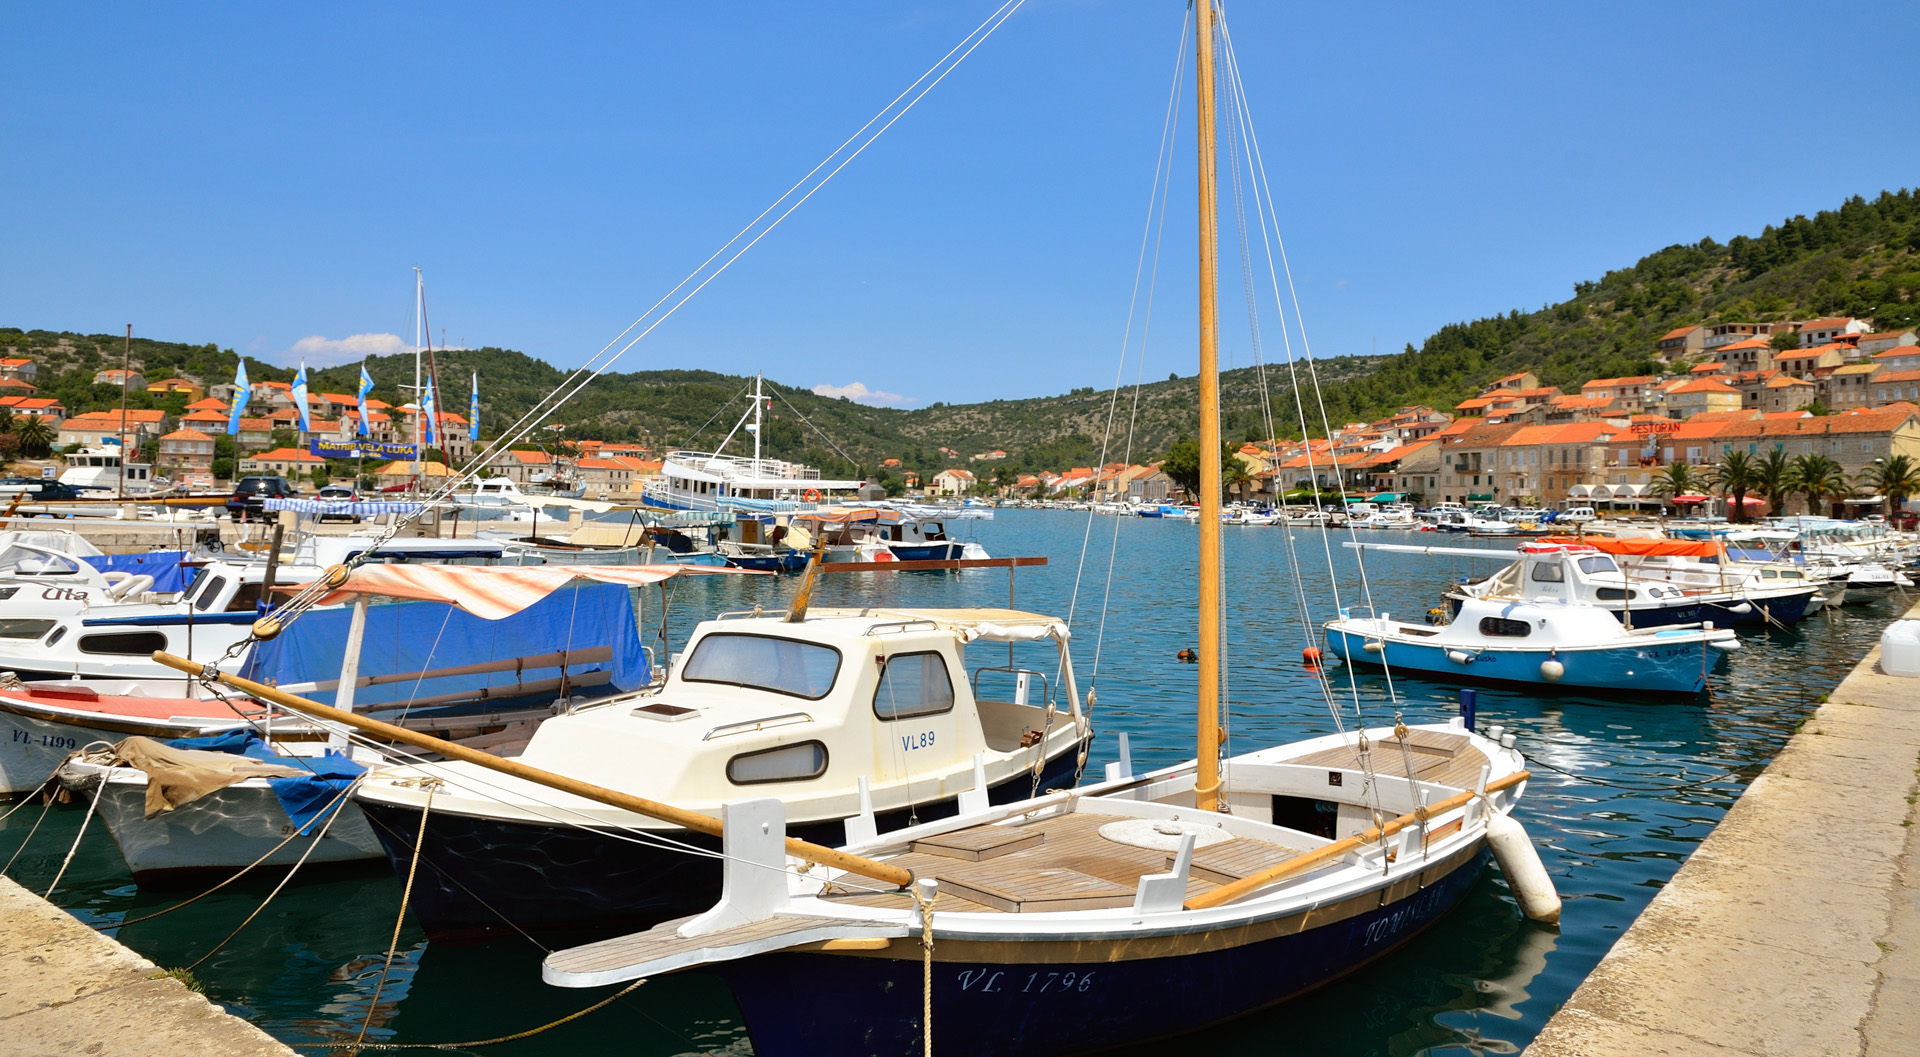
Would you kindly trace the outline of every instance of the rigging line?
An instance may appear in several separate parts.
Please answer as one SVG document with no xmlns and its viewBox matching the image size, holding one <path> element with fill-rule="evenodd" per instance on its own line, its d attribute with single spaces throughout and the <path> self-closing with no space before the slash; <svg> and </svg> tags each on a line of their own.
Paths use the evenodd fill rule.
<svg viewBox="0 0 1920 1057">
<path fill-rule="evenodd" d="M 284 888 L 307 861 L 311 854 L 324 841 L 334 822 L 344 811 L 336 810 L 329 814 L 299 858 L 255 909 L 221 941 L 185 968 L 190 971 L 197 968 L 222 949 L 264 911 L 267 906 Z M 360 782 L 357 778 L 343 790 L 342 796 Z"/>
<path fill-rule="evenodd" d="M 393 961 L 398 952 L 398 943 L 416 878 L 420 847 L 426 839 L 428 817 L 434 794 L 438 787 L 436 783 L 428 786 L 426 799 L 422 809 L 417 840 L 410 860 L 392 936 L 379 977 L 368 1006 L 368 1012 L 354 1043 L 348 1050 L 349 1055 L 357 1053 L 376 1014 L 380 998 L 388 979 Z"/>
<path fill-rule="evenodd" d="M 846 142 L 857 140 L 892 107 L 939 71 L 912 99 L 768 225 L 617 351 L 608 356 L 607 351 L 683 288 L 757 223 L 760 217 L 718 251 L 597 354 L 573 372 L 507 430 L 495 447 L 507 447 L 522 440 L 535 426 L 603 374 L 639 341 L 643 340 L 827 184 L 913 108 L 927 94 L 956 69 L 1022 5 L 1025 0 L 1008 0 L 997 10 Z M 477 457 L 427 498 L 428 505 L 442 502 L 462 486 L 476 479 L 484 461 Z M 397 518 L 366 553 L 370 553 L 420 517 L 426 507 L 419 512 Z M 312 604 L 297 605 L 306 595 L 304 591 L 286 604 L 288 621 L 295 619 Z M 794 187 L 801 186 L 844 149 L 845 142 Z M 760 215 L 762 219 L 794 192 L 790 190 Z"/>
<path fill-rule="evenodd" d="M 556 391 L 590 368 L 610 350 L 783 203 L 864 134 L 902 100 L 985 29 L 998 18 L 1012 6 L 1017 7 L 1022 0 L 1007 0 L 1003 5 L 953 47 L 859 128 L 723 244 L 581 366 L 573 371 L 556 386 Z"/>
<path fill-rule="evenodd" d="M 89 824 L 107 787 L 107 774 L 103 772 L 94 796 L 90 803 L 74 841 L 48 888 L 41 898 L 49 901 L 71 863 L 87 830 Z"/>
<path fill-rule="evenodd" d="M 718 405 L 715 411 L 705 423 L 691 434 L 685 443 L 691 446 L 699 436 L 706 431 L 725 409 L 729 405 L 747 392 L 752 383 L 747 383 L 732 397 Z"/>
<path fill-rule="evenodd" d="M 1109 402 L 1099 459 L 1095 467 L 1094 488 L 1096 493 L 1109 450 L 1118 398 L 1122 385 L 1135 314 L 1139 306 L 1140 283 L 1146 260 L 1148 242 L 1154 227 L 1155 199 L 1163 194 L 1163 169 L 1166 175 L 1165 185 L 1171 183 L 1170 137 L 1177 133 L 1173 118 L 1179 97 L 1189 18 L 1183 14 L 1175 67 L 1155 165 L 1146 218 L 1132 282 L 1115 380 Z M 1067 619 L 1070 626 L 1077 607 L 1077 600 L 1096 512 L 1090 504 Z"/>
<path fill-rule="evenodd" d="M 1183 74 L 1190 19 L 1184 14 L 1161 139 L 1130 301 L 1114 390 L 1116 401 L 1121 386 L 1131 338 L 1133 317 L 1138 301 L 1141 268 L 1145 265 L 1149 233 L 1153 236 L 1152 266 L 1148 275 L 1146 299 L 1142 317 L 1140 350 L 1136 365 L 1136 379 L 1131 401 L 1124 461 L 1129 464 L 1137 431 L 1137 415 L 1162 242 L 1164 237 L 1166 208 L 1171 186 L 1171 156 L 1177 141 L 1178 126 L 1173 119 L 1183 93 Z M 1103 651 L 1105 626 L 1111 600 L 1121 516 L 1116 514 L 1088 684 L 1090 693 L 1096 685 Z M 1075 587 L 1069 609 L 1070 626 L 1084 567 L 1087 543 L 1083 538 L 1081 566 L 1076 572 Z M 1110 401 L 1109 418 L 1101 456 L 1104 462 L 1107 440 L 1111 438 L 1113 406 Z M 1088 535 L 1092 524 L 1090 511 Z"/>
<path fill-rule="evenodd" d="M 1300 329 L 1303 349 L 1323 429 L 1328 439 L 1336 488 L 1344 512 L 1348 507 L 1348 497 L 1338 449 L 1332 445 L 1333 433 L 1306 333 L 1295 286 L 1279 230 L 1277 209 L 1274 205 L 1252 126 L 1249 101 L 1222 19 L 1223 46 L 1232 75 L 1236 108 L 1241 117 L 1250 157 L 1249 173 L 1257 179 L 1256 194 L 1264 190 L 1267 204 L 1262 219 L 1263 241 L 1266 237 L 1267 217 L 1272 220 L 1274 244 L 1279 250 L 1281 264 L 1286 273 L 1294 314 L 1293 325 Z M 1379 658 L 1394 719 L 1395 741 L 1399 748 L 1412 802 L 1419 805 L 1421 796 L 1391 666 L 1383 649 Z M 1355 665 L 1345 664 L 1356 716 L 1363 732 L 1356 738 L 1356 751 L 1365 743 L 1364 720 Z M 1363 554 L 1356 550 L 1356 564 L 1360 575 L 1362 596 L 1369 611 L 1378 620 Z M 1366 775 L 1366 784 L 1370 789 L 1376 785 L 1369 752 L 1358 752 Z M 1334 579 L 1330 539 L 1323 529 L 1322 540 L 1327 556 L 1330 579 Z M 1350 518 L 1345 526 L 1353 543 L 1359 540 Z"/>
<path fill-rule="evenodd" d="M 44 800 L 41 813 L 21 843 L 14 851 L 4 867 L 0 867 L 0 876 L 4 876 L 9 874 L 14 864 L 36 833 L 40 825 L 44 820 L 53 802 L 52 797 L 47 795 Z"/>
<path fill-rule="evenodd" d="M 838 446 L 827 432 L 816 425 L 781 393 L 779 385 L 770 385 L 774 395 L 779 398 L 782 404 L 794 412 L 797 416 L 838 454 L 849 463 L 854 465 L 857 471 L 858 464 L 850 455 Z"/>
<path fill-rule="evenodd" d="M 1317 511 L 1319 474 L 1315 464 L 1314 451 L 1300 387 L 1297 366 L 1286 321 L 1286 303 L 1280 298 L 1267 217 L 1273 217 L 1273 238 L 1277 238 L 1277 212 L 1273 207 L 1251 122 L 1251 116 L 1225 16 L 1218 20 L 1221 36 L 1223 62 L 1231 89 L 1232 113 L 1240 124 L 1241 139 L 1255 193 L 1255 205 L 1274 293 L 1295 404 L 1301 423 L 1308 473 L 1315 483 Z M 1354 748 L 1363 773 L 1363 796 L 1371 801 L 1376 815 L 1381 810 L 1366 735 L 1366 722 L 1354 665 L 1346 664 L 1346 674 L 1357 726 Z M 1338 577 L 1334 573 L 1333 555 L 1325 527 L 1319 533 L 1336 607 L 1341 605 Z M 1324 664 L 1315 680 L 1322 685 L 1328 707 L 1344 739 L 1344 727 Z M 1328 429 L 1327 436 L 1336 478 L 1339 474 L 1339 460 Z M 1297 552 L 1288 533 L 1293 572 L 1298 576 Z M 1304 600 L 1304 589 L 1295 593 Z M 1298 317 L 1297 298 L 1293 306 Z M 1312 627 L 1310 615 L 1305 626 Z"/>
<path fill-rule="evenodd" d="M 955 70 L 1009 18 L 1023 4 L 1025 0 L 1009 0 L 983 24 L 985 30 L 975 29 L 976 39 L 883 125 L 830 170 L 823 177 L 768 224 L 683 296 L 669 307 L 590 374 L 562 396 L 563 385 L 550 399 L 561 404 L 593 380 L 603 374 L 629 350 L 676 313 L 679 308 L 727 270 L 741 257 L 828 184 L 840 172 L 917 105 L 920 100 Z M 687 284 L 683 280 L 676 292 Z"/>
<path fill-rule="evenodd" d="M 1293 309 L 1293 325 L 1300 330 L 1303 352 L 1323 427 L 1332 449 L 1332 432 L 1317 372 L 1304 326 L 1295 285 L 1278 224 L 1277 210 L 1272 201 L 1271 192 L 1245 94 L 1236 57 L 1223 19 L 1222 26 L 1228 65 L 1235 71 L 1234 81 L 1239 88 L 1239 104 L 1247 118 L 1246 139 L 1251 158 L 1250 167 L 1257 179 L 1256 198 L 1264 193 L 1266 206 L 1262 227 L 1264 240 L 1269 219 L 1272 225 L 1273 241 L 1269 248 L 1270 269 L 1273 249 L 1278 249 L 1281 268 L 1284 272 Z M 1374 604 L 1364 552 L 1356 551 L 1356 561 L 1364 603 L 1372 611 Z M 1381 660 L 1390 704 L 1398 711 L 1400 704 L 1393 674 L 1383 650 Z M 1348 500 L 1344 478 L 1340 471 L 1337 449 L 1333 449 L 1333 466 L 1336 488 L 1344 511 Z M 1360 708 L 1357 679 L 1348 665 L 1356 712 Z M 1322 532 L 1329 570 L 1333 567 L 1331 540 Z M 1357 533 L 1349 522 L 1347 529 L 1353 541 L 1358 542 Z M 1274 291 L 1277 303 L 1279 296 L 1277 283 Z M 1292 363 L 1290 343 L 1289 359 Z M 1336 579 L 1336 605 L 1338 592 Z"/>
</svg>

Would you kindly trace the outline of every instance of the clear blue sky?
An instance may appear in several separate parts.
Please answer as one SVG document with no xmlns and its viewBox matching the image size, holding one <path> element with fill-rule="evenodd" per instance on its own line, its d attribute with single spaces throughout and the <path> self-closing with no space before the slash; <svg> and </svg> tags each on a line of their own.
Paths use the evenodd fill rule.
<svg viewBox="0 0 1920 1057">
<path fill-rule="evenodd" d="M 0 76 L 0 324 L 217 342 L 273 360 L 351 358 L 350 335 L 410 335 L 411 267 L 426 270 L 432 321 L 454 344 L 507 346 L 568 366 L 590 355 L 992 10 L 987 0 L 942 3 L 507 5 L 7 5 L 0 13 L 7 62 Z M 1915 28 L 1912 4 L 1270 4 L 1239 0 L 1228 8 L 1317 354 L 1396 350 L 1447 322 L 1565 298 L 1573 284 L 1674 242 L 1758 232 L 1763 224 L 1920 181 L 1920 82 L 1899 49 Z M 767 374 L 795 386 L 858 384 L 918 404 L 1043 394 L 1112 381 L 1182 9 L 1180 2 L 1031 0 L 965 65 L 766 241 L 627 356 L 620 369 L 696 366 Z M 1184 129 L 1147 377 L 1193 373 L 1191 127 Z M 1223 268 L 1225 356 L 1248 362 L 1238 268 Z"/>
</svg>

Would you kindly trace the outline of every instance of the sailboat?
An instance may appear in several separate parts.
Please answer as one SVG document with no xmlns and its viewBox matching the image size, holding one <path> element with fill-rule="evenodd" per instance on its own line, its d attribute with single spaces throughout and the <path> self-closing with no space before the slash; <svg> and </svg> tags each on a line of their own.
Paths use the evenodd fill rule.
<svg viewBox="0 0 1920 1057">
<path fill-rule="evenodd" d="M 549 984 L 591 987 L 694 968 L 715 972 L 730 985 L 761 1057 L 932 1052 L 1059 1057 L 1187 1033 L 1285 1000 L 1366 964 L 1423 930 L 1461 899 L 1491 852 L 1501 860 L 1528 916 L 1557 922 L 1559 903 L 1511 811 L 1529 776 L 1509 736 L 1496 742 L 1460 721 L 1346 731 L 1220 759 L 1220 493 L 1204 487 L 1199 512 L 1199 682 L 1195 760 L 1135 777 L 1124 760 L 1103 783 L 963 813 L 849 844 L 831 864 L 786 837 L 784 804 L 774 797 L 731 801 L 722 806 L 723 895 L 712 909 L 640 933 L 551 953 L 542 970 Z M 1200 136 L 1200 480 L 1220 481 L 1215 298 L 1214 22 L 1210 1 L 1195 4 Z"/>
</svg>

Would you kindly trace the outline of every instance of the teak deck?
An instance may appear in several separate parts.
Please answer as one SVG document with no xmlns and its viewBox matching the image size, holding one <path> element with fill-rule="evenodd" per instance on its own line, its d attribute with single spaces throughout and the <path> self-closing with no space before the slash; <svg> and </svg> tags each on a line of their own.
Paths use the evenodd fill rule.
<svg viewBox="0 0 1920 1057">
<path fill-rule="evenodd" d="M 1372 742 L 1369 754 L 1374 772 L 1382 778 L 1407 778 L 1407 761 L 1410 757 L 1416 780 L 1464 789 L 1473 788 L 1478 781 L 1480 770 L 1489 763 L 1484 754 L 1472 747 L 1468 735 L 1415 730 L 1409 732 L 1404 753 L 1399 738 L 1390 738 Z M 1322 750 L 1284 761 L 1301 765 L 1362 769 L 1358 752 L 1349 745 Z"/>
</svg>

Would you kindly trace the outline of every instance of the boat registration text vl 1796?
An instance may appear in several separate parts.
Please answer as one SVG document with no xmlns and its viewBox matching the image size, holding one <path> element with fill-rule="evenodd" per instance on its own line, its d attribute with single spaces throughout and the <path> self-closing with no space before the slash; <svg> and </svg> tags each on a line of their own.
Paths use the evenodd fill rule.
<svg viewBox="0 0 1920 1057">
<path fill-rule="evenodd" d="M 959 972 L 956 977 L 963 991 L 972 990 L 978 985 L 978 993 L 996 993 L 1007 991 L 1038 994 L 1074 991 L 1085 992 L 1094 984 L 1095 972 L 1050 971 L 1027 973 L 1023 982 L 1019 974 L 996 970 L 972 969 Z"/>
</svg>

